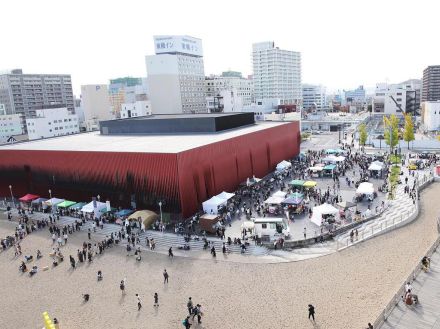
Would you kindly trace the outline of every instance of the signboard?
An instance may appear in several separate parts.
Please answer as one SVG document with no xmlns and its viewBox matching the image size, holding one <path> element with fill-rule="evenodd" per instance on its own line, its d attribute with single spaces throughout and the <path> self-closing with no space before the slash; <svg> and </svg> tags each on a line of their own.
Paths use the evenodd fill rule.
<svg viewBox="0 0 440 329">
<path fill-rule="evenodd" d="M 202 43 L 201 39 L 191 37 L 187 36 L 154 36 L 155 50 L 155 54 L 172 53 L 182 53 L 200 57 L 203 56 Z"/>
</svg>

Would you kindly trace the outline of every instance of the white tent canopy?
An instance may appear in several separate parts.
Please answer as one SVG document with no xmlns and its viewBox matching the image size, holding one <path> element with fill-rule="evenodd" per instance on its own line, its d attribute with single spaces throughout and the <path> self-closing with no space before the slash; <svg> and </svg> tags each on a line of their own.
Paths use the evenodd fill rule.
<svg viewBox="0 0 440 329">
<path fill-rule="evenodd" d="M 322 215 L 335 215 L 339 213 L 339 210 L 331 205 L 327 203 L 322 204 L 313 208 L 313 214 L 311 220 L 315 225 L 321 226 L 322 224 Z"/>
<path fill-rule="evenodd" d="M 374 187 L 372 183 L 364 182 L 360 184 L 356 191 L 356 193 L 361 194 L 373 194 L 374 192 Z"/>
<path fill-rule="evenodd" d="M 343 156 L 337 156 L 335 160 L 337 162 L 341 162 L 345 161 L 345 157 Z"/>
<path fill-rule="evenodd" d="M 314 167 L 309 167 L 309 170 L 316 171 L 322 171 L 324 167 L 318 166 L 312 166 Z"/>
<path fill-rule="evenodd" d="M 286 199 L 283 197 L 278 197 L 272 196 L 270 197 L 263 202 L 266 204 L 280 204 Z"/>
<path fill-rule="evenodd" d="M 60 203 L 66 200 L 63 199 L 53 198 L 50 199 L 43 202 L 43 205 L 47 206 L 51 206 L 51 207 L 55 206 Z"/>
<path fill-rule="evenodd" d="M 273 197 L 280 198 L 285 198 L 287 194 L 287 192 L 281 191 L 282 190 L 278 191 L 272 195 Z"/>
<path fill-rule="evenodd" d="M 339 158 L 333 155 L 330 155 L 326 157 L 321 161 L 327 162 L 331 162 L 333 163 L 337 162 L 337 158 Z"/>
<path fill-rule="evenodd" d="M 217 196 L 213 196 L 213 197 L 209 199 L 202 203 L 203 209 L 207 214 L 216 214 L 218 213 L 218 209 L 219 207 L 227 204 L 227 199 L 223 199 Z"/>
<path fill-rule="evenodd" d="M 373 162 L 373 164 L 372 162 L 368 168 L 368 170 L 375 171 L 380 171 L 382 170 L 382 166 L 378 165 L 378 164 Z"/>
<path fill-rule="evenodd" d="M 231 198 L 235 196 L 235 194 L 234 193 L 230 193 L 223 191 L 223 192 L 217 195 L 217 197 L 225 200 L 229 200 Z"/>
<path fill-rule="evenodd" d="M 293 165 L 291 163 L 285 160 L 281 161 L 281 162 L 277 164 L 276 169 L 276 170 L 280 171 L 290 167 Z"/>
<path fill-rule="evenodd" d="M 95 209 L 92 200 L 92 202 L 89 203 L 81 208 L 81 211 L 87 213 L 93 213 Z M 103 202 L 96 201 L 96 209 L 100 210 L 101 209 L 106 208 L 106 203 L 101 203 Z"/>
</svg>

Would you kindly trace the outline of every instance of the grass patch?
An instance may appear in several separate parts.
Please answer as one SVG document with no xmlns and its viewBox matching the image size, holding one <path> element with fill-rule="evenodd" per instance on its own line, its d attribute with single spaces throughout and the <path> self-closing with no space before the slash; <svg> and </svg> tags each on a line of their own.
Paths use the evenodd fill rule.
<svg viewBox="0 0 440 329">
<path fill-rule="evenodd" d="M 394 155 L 394 154 L 390 156 L 390 162 L 393 163 L 400 163 L 402 158 L 402 156 L 400 155 Z"/>
</svg>

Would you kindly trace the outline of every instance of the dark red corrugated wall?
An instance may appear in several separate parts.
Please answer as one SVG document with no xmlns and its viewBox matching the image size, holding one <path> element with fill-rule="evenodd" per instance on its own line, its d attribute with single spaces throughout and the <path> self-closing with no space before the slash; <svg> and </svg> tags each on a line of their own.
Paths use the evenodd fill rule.
<svg viewBox="0 0 440 329">
<path fill-rule="evenodd" d="M 103 200 L 110 199 L 117 205 L 126 206 L 130 205 L 130 196 L 142 192 L 148 192 L 152 199 L 148 201 L 155 205 L 155 199 L 167 199 L 170 206 L 179 207 L 177 168 L 176 154 L 139 153 L 117 152 L 87 152 L 0 150 L 0 195 L 9 195 L 8 185 L 12 185 L 14 196 L 20 196 L 32 192 L 47 197 L 49 188 L 51 188 L 54 196 L 71 199 L 77 201 L 86 201 L 99 194 Z"/>
<path fill-rule="evenodd" d="M 235 190 L 240 183 L 253 176 L 262 177 L 274 170 L 276 164 L 283 160 L 292 158 L 299 154 L 300 140 L 299 122 L 294 122 L 260 131 L 179 153 L 178 158 L 179 187 L 183 216 L 189 216 L 198 210 L 201 206 L 202 202 L 224 190 L 230 192 Z"/>
<path fill-rule="evenodd" d="M 200 208 L 203 201 L 222 191 L 234 191 L 241 182 L 255 174 L 258 178 L 264 176 L 274 169 L 277 163 L 285 159 L 289 159 L 299 154 L 300 134 L 298 121 L 282 125 L 175 154 L 109 152 L 36 151 L 0 150 L 0 197 L 9 195 L 8 185 L 13 185 L 14 195 L 19 197 L 27 193 L 32 193 L 47 197 L 49 188 L 53 190 L 53 195 L 78 201 L 86 201 L 99 194 L 104 199 L 110 199 L 115 206 L 129 206 L 130 194 L 135 194 L 139 205 L 156 209 L 158 199 L 164 199 L 166 203 L 166 210 L 180 212 L 186 217 L 190 216 Z"/>
</svg>

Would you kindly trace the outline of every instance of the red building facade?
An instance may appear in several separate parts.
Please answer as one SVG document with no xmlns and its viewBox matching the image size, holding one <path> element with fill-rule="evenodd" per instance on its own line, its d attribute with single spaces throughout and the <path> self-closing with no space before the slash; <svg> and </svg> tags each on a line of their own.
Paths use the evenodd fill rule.
<svg viewBox="0 0 440 329">
<path fill-rule="evenodd" d="M 262 177 L 274 170 L 276 164 L 285 159 L 292 158 L 299 154 L 300 140 L 299 122 L 292 122 L 176 153 L 93 152 L 75 151 L 56 151 L 0 150 L 0 196 L 10 195 L 9 185 L 13 185 L 13 191 L 15 198 L 31 192 L 46 197 L 50 188 L 53 196 L 78 201 L 89 201 L 94 196 L 100 195 L 102 200 L 110 200 L 113 206 L 129 206 L 131 201 L 136 201 L 138 208 L 157 209 L 157 201 L 164 201 L 166 211 L 188 217 L 200 209 L 203 201 L 223 191 L 233 191 L 250 176 Z"/>
</svg>

